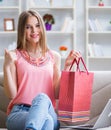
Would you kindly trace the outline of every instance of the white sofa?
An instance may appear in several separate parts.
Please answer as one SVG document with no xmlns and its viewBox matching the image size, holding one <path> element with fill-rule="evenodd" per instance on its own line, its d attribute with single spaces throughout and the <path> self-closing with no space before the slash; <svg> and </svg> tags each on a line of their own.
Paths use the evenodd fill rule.
<svg viewBox="0 0 111 130">
<path fill-rule="evenodd" d="M 109 98 L 110 100 L 111 96 L 111 71 L 94 71 L 94 76 L 93 91 L 92 95 L 91 110 L 90 122 L 94 121 L 99 116 L 106 104 Z M 7 105 L 9 101 L 9 100 L 5 95 L 3 89 L 3 73 L 0 73 L 0 128 L 5 128 L 6 112 Z M 110 127 L 108 128 L 104 128 L 103 130 L 107 130 L 111 129 Z M 99 129 L 101 130 L 103 129 Z"/>
</svg>

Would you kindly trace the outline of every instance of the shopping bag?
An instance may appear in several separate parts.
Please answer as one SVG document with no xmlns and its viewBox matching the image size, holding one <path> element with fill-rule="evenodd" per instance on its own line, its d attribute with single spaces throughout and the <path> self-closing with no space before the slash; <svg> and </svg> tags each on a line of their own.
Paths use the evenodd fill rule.
<svg viewBox="0 0 111 130">
<path fill-rule="evenodd" d="M 93 78 L 94 76 L 93 72 L 88 72 L 88 71 L 82 57 L 78 60 L 78 64 L 76 61 L 77 68 L 76 71 L 71 71 L 71 69 L 75 61 L 75 60 L 73 61 L 71 66 L 69 70 L 70 71 L 62 71 L 60 83 L 59 101 L 58 104 L 58 119 L 61 121 L 76 122 L 84 122 L 89 120 L 90 112 L 91 97 L 92 93 Z M 81 60 L 85 71 L 81 71 L 80 68 L 80 64 Z"/>
</svg>

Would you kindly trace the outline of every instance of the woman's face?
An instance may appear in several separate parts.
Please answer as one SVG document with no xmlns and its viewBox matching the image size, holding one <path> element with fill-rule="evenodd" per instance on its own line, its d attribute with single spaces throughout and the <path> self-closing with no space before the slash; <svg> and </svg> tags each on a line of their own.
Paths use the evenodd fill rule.
<svg viewBox="0 0 111 130">
<path fill-rule="evenodd" d="M 39 43 L 39 41 L 41 37 L 41 33 L 40 24 L 37 18 L 33 16 L 29 16 L 31 17 L 28 17 L 27 22 L 25 28 L 26 39 L 28 42 L 29 43 Z"/>
</svg>

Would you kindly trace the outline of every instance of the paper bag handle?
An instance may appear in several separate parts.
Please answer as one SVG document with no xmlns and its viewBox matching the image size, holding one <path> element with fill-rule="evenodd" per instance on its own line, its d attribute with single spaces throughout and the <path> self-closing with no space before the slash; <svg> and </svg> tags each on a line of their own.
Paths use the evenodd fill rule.
<svg viewBox="0 0 111 130">
<path fill-rule="evenodd" d="M 73 60 L 69 69 L 69 72 L 71 70 L 75 62 L 77 66 L 77 70 L 81 71 L 80 70 L 80 66 L 79 68 L 80 61 L 80 59 L 87 73 L 89 73 L 84 61 L 82 57 L 81 56 L 78 60 L 78 63 L 76 59 Z"/>
<path fill-rule="evenodd" d="M 77 70 L 78 68 L 78 63 L 76 59 L 73 59 L 73 60 L 69 69 L 70 72 L 72 68 L 74 64 L 75 62 L 77 66 Z"/>
</svg>

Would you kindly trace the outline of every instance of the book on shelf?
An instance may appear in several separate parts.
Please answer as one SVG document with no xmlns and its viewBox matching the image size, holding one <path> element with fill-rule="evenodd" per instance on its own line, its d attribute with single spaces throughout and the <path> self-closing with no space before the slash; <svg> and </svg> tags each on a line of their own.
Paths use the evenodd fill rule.
<svg viewBox="0 0 111 130">
<path fill-rule="evenodd" d="M 94 19 L 94 21 L 98 31 L 103 31 L 103 29 L 98 19 L 96 19 L 98 18 Z"/>
<path fill-rule="evenodd" d="M 95 56 L 99 57 L 100 56 L 104 56 L 102 48 L 102 46 L 98 44 L 94 43 L 93 42 L 94 54 Z"/>
<path fill-rule="evenodd" d="M 92 57 L 94 57 L 94 49 L 93 51 L 94 47 L 93 49 L 93 44 L 89 43 L 91 44 L 88 44 L 88 55 Z"/>
<path fill-rule="evenodd" d="M 65 17 L 65 19 L 61 28 L 61 32 L 72 32 L 74 29 L 74 20 L 70 17 Z"/>
<path fill-rule="evenodd" d="M 93 19 L 88 19 L 89 27 L 91 31 L 97 31 L 97 29 Z"/>
<path fill-rule="evenodd" d="M 101 25 L 99 20 L 96 18 L 94 19 L 88 19 L 88 23 L 89 23 L 90 30 L 95 31 L 103 31 L 102 25 Z"/>
<path fill-rule="evenodd" d="M 101 45 L 95 43 L 91 43 L 89 44 L 88 45 L 88 54 L 89 56 L 94 57 L 104 56 L 103 50 Z"/>
</svg>

